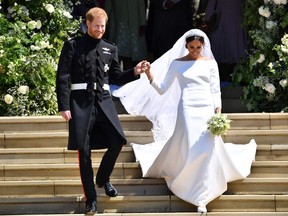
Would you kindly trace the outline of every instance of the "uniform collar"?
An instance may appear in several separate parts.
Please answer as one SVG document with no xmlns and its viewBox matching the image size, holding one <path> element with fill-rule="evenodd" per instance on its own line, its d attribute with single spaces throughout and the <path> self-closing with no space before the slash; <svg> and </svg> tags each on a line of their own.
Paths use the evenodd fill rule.
<svg viewBox="0 0 288 216">
<path fill-rule="evenodd" d="M 94 45 L 96 45 L 102 40 L 100 39 L 96 39 L 91 36 L 90 36 L 87 32 L 84 36 L 85 39 L 90 43 Z"/>
</svg>

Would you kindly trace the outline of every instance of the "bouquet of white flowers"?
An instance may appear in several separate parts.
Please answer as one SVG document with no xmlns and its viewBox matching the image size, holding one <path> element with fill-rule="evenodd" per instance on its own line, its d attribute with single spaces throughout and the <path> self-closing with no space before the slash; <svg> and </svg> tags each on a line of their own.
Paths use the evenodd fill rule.
<svg viewBox="0 0 288 216">
<path fill-rule="evenodd" d="M 210 133 L 216 136 L 219 135 L 225 135 L 228 129 L 230 129 L 230 124 L 231 120 L 229 119 L 228 119 L 227 115 L 222 114 L 220 113 L 216 113 L 209 119 L 207 123 L 208 125 L 208 129 Z"/>
</svg>

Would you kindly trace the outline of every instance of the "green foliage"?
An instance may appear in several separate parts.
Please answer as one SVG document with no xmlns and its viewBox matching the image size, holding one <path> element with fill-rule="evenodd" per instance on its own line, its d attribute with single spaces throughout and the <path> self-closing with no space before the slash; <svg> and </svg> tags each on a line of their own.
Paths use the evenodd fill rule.
<svg viewBox="0 0 288 216">
<path fill-rule="evenodd" d="M 245 1 L 244 14 L 244 26 L 248 29 L 251 42 L 251 48 L 248 57 L 237 65 L 233 74 L 233 82 L 238 83 L 245 84 L 243 97 L 247 102 L 247 107 L 249 111 L 258 112 L 287 112 L 288 108 L 288 36 L 287 32 L 288 22 L 288 7 L 287 0 L 250 0 Z"/>
<path fill-rule="evenodd" d="M 58 59 L 62 48 L 63 41 L 74 36 L 77 32 L 80 21 L 72 19 L 70 13 L 71 7 L 62 0 L 13 1 L 7 0 L 8 6 L 7 10 L 1 9 L 0 20 L 0 84 L 0 116 L 37 115 L 53 115 L 57 113 L 57 107 L 55 89 L 55 79 Z M 19 91 L 23 87 L 27 87 L 27 91 L 23 92 Z"/>
</svg>

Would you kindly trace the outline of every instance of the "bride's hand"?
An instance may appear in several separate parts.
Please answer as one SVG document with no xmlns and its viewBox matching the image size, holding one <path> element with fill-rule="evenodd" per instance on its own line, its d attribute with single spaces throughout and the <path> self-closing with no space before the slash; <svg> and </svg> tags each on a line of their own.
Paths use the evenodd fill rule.
<svg viewBox="0 0 288 216">
<path fill-rule="evenodd" d="M 215 109 L 215 113 L 221 114 L 219 113 L 221 113 L 221 109 L 222 108 L 218 107 Z"/>
<path fill-rule="evenodd" d="M 149 62 L 147 61 L 145 62 L 143 62 L 142 67 L 142 69 L 146 74 L 150 72 L 150 68 L 151 66 Z"/>
<path fill-rule="evenodd" d="M 150 66 L 150 63 L 145 60 L 144 60 L 140 62 L 135 66 L 134 70 L 134 74 L 137 75 L 139 75 L 147 71 L 145 71 L 146 69 L 145 65 L 148 63 Z"/>
<path fill-rule="evenodd" d="M 153 80 L 153 73 L 152 75 L 150 68 L 151 70 L 151 66 L 149 62 L 145 62 L 147 63 L 144 63 L 144 65 L 143 69 L 147 77 L 150 82 L 150 84 Z"/>
</svg>

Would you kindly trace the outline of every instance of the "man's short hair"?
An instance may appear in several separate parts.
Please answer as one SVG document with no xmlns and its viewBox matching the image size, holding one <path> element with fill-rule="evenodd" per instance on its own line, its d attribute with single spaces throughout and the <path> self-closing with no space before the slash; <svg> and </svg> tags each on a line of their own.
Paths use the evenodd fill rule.
<svg viewBox="0 0 288 216">
<path fill-rule="evenodd" d="M 106 21 L 107 24 L 108 20 L 108 16 L 106 12 L 102 8 L 96 7 L 92 7 L 94 8 L 89 9 L 87 13 L 86 14 L 86 20 L 90 21 L 91 22 L 93 21 L 95 17 L 99 17 L 102 18 L 104 17 Z"/>
</svg>

